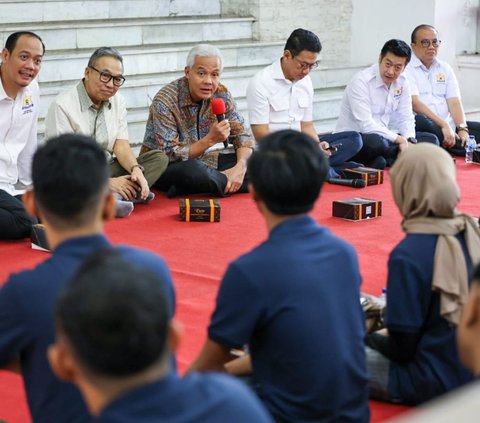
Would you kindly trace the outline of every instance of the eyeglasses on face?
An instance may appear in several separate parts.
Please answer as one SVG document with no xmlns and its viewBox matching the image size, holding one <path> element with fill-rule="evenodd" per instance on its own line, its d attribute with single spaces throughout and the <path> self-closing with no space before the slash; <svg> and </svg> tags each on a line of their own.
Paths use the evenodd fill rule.
<svg viewBox="0 0 480 423">
<path fill-rule="evenodd" d="M 296 60 L 301 70 L 306 70 L 308 69 L 310 71 L 318 67 L 319 63 L 318 61 L 315 62 L 311 64 L 301 61 L 295 56 L 292 56 L 294 60 Z"/>
<path fill-rule="evenodd" d="M 106 83 L 110 82 L 113 78 L 113 84 L 118 87 L 122 86 L 125 82 L 125 78 L 122 76 L 114 76 L 107 72 L 97 70 L 97 69 L 92 66 L 87 66 L 90 68 L 99 73 L 99 78 L 101 82 Z"/>
<path fill-rule="evenodd" d="M 420 42 L 420 43 L 424 48 L 428 48 L 431 44 L 434 47 L 439 47 L 441 43 L 441 40 L 436 39 L 430 40 L 426 39 L 422 39 Z"/>
</svg>

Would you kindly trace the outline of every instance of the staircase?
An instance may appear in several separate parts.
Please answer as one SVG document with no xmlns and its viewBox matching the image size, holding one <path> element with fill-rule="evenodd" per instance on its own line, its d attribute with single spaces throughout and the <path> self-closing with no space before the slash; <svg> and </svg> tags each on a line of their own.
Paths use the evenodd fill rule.
<svg viewBox="0 0 480 423">
<path fill-rule="evenodd" d="M 130 142 L 135 145 L 142 143 L 149 106 L 153 97 L 162 86 L 182 75 L 187 53 L 193 45 L 200 43 L 211 43 L 220 48 L 224 57 L 224 69 L 222 81 L 231 91 L 244 117 L 248 121 L 245 96 L 248 81 L 256 72 L 282 55 L 285 39 L 274 42 L 264 42 L 254 41 L 252 33 L 253 17 L 230 17 L 221 15 L 220 1 L 214 0 L 97 0 L 77 1 L 73 0 L 13 1 L 0 0 L 0 41 L 3 46 L 7 36 L 14 31 L 29 30 L 39 34 L 46 44 L 46 52 L 38 78 L 41 90 L 41 105 L 39 127 L 39 140 L 43 139 L 45 115 L 51 102 L 61 91 L 69 88 L 82 78 L 88 59 L 93 51 L 100 46 L 111 46 L 117 48 L 124 58 L 124 74 L 127 80 L 120 92 L 127 99 Z M 334 129 L 344 87 L 360 66 L 343 66 L 333 63 L 324 63 L 311 74 L 315 88 L 314 111 L 315 125 L 320 133 Z"/>
</svg>

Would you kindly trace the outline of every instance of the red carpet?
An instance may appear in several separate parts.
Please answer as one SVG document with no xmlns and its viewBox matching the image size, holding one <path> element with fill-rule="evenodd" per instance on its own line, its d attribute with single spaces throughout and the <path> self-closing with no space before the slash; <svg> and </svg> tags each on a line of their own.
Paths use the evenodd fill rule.
<svg viewBox="0 0 480 423">
<path fill-rule="evenodd" d="M 178 200 L 168 200 L 159 192 L 155 201 L 150 206 L 137 206 L 133 215 L 126 219 L 119 219 L 107 223 L 106 231 L 113 243 L 125 243 L 155 251 L 166 259 L 171 269 L 177 292 L 177 317 L 185 327 L 184 339 L 178 354 L 180 370 L 184 370 L 197 354 L 204 340 L 219 281 L 228 263 L 260 242 L 267 236 L 265 225 L 248 194 L 243 194 L 220 200 L 222 209 L 220 223 L 178 222 Z M 386 260 L 391 249 L 403 237 L 400 227 L 400 216 L 392 200 L 387 174 L 384 185 L 358 189 L 326 185 L 312 215 L 321 224 L 330 227 L 333 232 L 351 242 L 358 249 L 364 290 L 373 294 L 379 294 L 386 281 Z M 30 422 L 20 377 L 0 371 L 0 418 L 10 423 L 25 423 Z M 331 217 L 332 201 L 357 196 L 382 200 L 383 216 L 377 219 L 354 223 Z M 27 241 L 5 243 L 0 241 L 0 281 L 5 281 L 9 273 L 31 267 L 46 258 L 49 254 L 31 250 Z M 478 216 L 479 210 L 480 185 L 476 183 L 480 172 L 476 165 L 466 165 L 458 158 L 457 163 L 459 184 L 462 188 L 461 210 Z M 382 422 L 407 408 L 372 402 L 372 422 Z"/>
</svg>

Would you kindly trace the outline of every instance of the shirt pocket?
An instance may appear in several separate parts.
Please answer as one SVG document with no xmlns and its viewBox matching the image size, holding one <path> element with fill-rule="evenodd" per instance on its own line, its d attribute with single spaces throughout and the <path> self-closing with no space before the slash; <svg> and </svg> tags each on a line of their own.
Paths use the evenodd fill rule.
<svg viewBox="0 0 480 423">
<path fill-rule="evenodd" d="M 446 96 L 447 89 L 447 85 L 445 81 L 441 82 L 435 82 L 433 88 L 433 94 L 435 94 L 437 96 L 442 96 L 442 97 Z"/>
<path fill-rule="evenodd" d="M 309 100 L 308 96 L 299 96 L 298 99 L 298 107 L 301 109 L 305 109 L 309 107 Z"/>
<path fill-rule="evenodd" d="M 270 122 L 275 123 L 283 123 L 289 120 L 289 97 L 279 97 L 270 99 Z"/>
</svg>

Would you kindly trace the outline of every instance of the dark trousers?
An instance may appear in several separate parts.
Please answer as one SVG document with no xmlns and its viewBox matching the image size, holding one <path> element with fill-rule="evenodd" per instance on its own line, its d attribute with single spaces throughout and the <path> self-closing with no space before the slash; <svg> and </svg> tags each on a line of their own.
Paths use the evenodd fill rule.
<svg viewBox="0 0 480 423">
<path fill-rule="evenodd" d="M 221 171 L 231 168 L 236 165 L 237 159 L 236 154 L 219 154 L 218 165 L 216 170 L 209 167 L 199 159 L 195 159 L 184 161 L 171 163 L 163 174 L 155 184 L 154 186 L 162 191 L 166 191 L 169 198 L 182 195 L 201 193 L 210 194 L 214 196 L 221 197 L 225 197 L 224 191 L 227 184 L 227 177 Z M 248 182 L 246 174 L 242 185 L 238 192 L 243 193 L 248 191 Z"/>
<path fill-rule="evenodd" d="M 436 124 L 429 118 L 423 115 L 416 115 L 415 118 L 416 126 L 416 130 L 430 133 L 435 135 L 439 140 L 441 145 L 444 137 L 441 128 Z M 480 142 L 480 122 L 466 121 L 467 125 L 469 129 L 469 134 L 475 136 L 477 143 Z M 455 146 L 447 150 L 452 154 L 460 156 L 465 156 L 465 149 L 461 144 L 461 140 L 456 140 Z"/>
<path fill-rule="evenodd" d="M 363 146 L 359 153 L 352 158 L 353 161 L 364 163 L 365 165 L 380 168 L 380 162 L 390 167 L 394 162 L 399 152 L 399 148 L 397 144 L 390 141 L 378 134 L 361 134 L 363 142 Z M 416 132 L 416 138 L 418 142 L 428 142 L 439 146 L 438 138 L 433 134 L 425 132 Z"/>
<path fill-rule="evenodd" d="M 20 239 L 28 237 L 31 235 L 31 228 L 33 224 L 37 223 L 36 219 L 29 216 L 23 206 L 21 199 L 21 195 L 13 196 L 3 190 L 0 190 L 0 239 L 5 240 Z"/>
<path fill-rule="evenodd" d="M 343 169 L 357 167 L 363 165 L 360 163 L 356 163 L 349 160 L 357 154 L 361 149 L 363 144 L 361 136 L 358 132 L 350 131 L 345 131 L 343 132 L 328 134 L 320 137 L 320 141 L 324 141 L 328 142 L 330 146 L 338 146 L 336 151 L 329 157 L 329 163 L 332 169 L 339 175 Z"/>
</svg>

